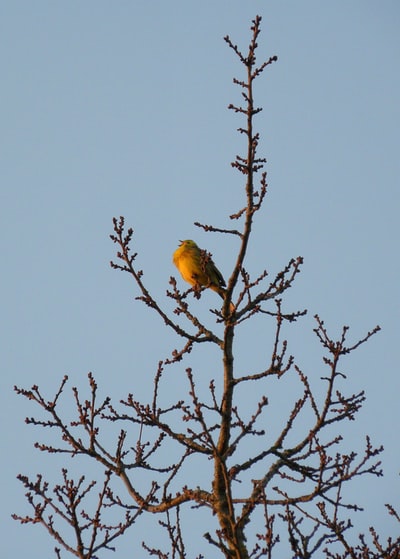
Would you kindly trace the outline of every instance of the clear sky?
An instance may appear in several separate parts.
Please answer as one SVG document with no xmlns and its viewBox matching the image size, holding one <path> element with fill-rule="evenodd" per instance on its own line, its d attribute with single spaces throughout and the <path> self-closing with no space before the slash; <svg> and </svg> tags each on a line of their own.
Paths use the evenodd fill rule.
<svg viewBox="0 0 400 559">
<path fill-rule="evenodd" d="M 319 346 L 312 333 L 314 313 L 319 313 L 334 336 L 347 323 L 354 342 L 379 323 L 383 330 L 346 362 L 350 391 L 365 389 L 368 399 L 355 426 L 349 428 L 349 445 L 361 450 L 364 433 L 369 433 L 376 444 L 384 443 L 384 478 L 363 486 L 364 530 L 373 522 L 378 529 L 389 530 L 382 503 L 399 501 L 399 378 L 397 348 L 399 341 L 399 252 L 400 2 L 357 0 L 351 2 L 231 0 L 125 2 L 12 1 L 0 6 L 0 123 L 0 237 L 2 261 L 0 409 L 3 489 L 1 503 L 1 557 L 49 557 L 54 545 L 39 528 L 25 528 L 10 519 L 11 512 L 28 513 L 17 474 L 45 471 L 49 461 L 31 446 L 42 435 L 24 424 L 24 418 L 35 413 L 32 405 L 13 394 L 13 384 L 28 388 L 38 383 L 50 398 L 67 372 L 72 384 L 86 391 L 88 370 L 95 374 L 102 396 L 109 393 L 118 400 L 131 390 L 147 399 L 156 365 L 177 343 L 147 308 L 133 299 L 138 293 L 128 277 L 110 270 L 112 217 L 122 215 L 135 230 L 135 248 L 149 288 L 169 309 L 173 308 L 165 295 L 170 275 L 177 275 L 170 258 L 180 239 L 192 238 L 211 251 L 225 277 L 235 260 L 235 240 L 205 233 L 192 225 L 196 221 L 227 227 L 227 216 L 241 207 L 242 180 L 229 165 L 244 143 L 235 131 L 241 122 L 226 106 L 240 99 L 231 79 L 242 71 L 222 37 L 227 34 L 243 48 L 247 44 L 251 19 L 259 13 L 263 18 L 259 57 L 279 56 L 256 85 L 256 100 L 264 109 L 257 122 L 262 138 L 259 152 L 268 158 L 269 196 L 257 222 L 246 265 L 255 275 L 266 267 L 274 275 L 294 256 L 305 256 L 304 270 L 287 298 L 288 308 L 308 308 L 309 315 L 287 337 L 304 371 L 318 379 L 321 375 Z M 216 303 L 211 291 L 194 303 L 204 317 Z M 245 351 L 237 362 L 247 366 L 250 355 Z M 254 349 L 255 362 L 267 339 Z M 248 331 L 248 342 L 260 333 Z"/>
</svg>

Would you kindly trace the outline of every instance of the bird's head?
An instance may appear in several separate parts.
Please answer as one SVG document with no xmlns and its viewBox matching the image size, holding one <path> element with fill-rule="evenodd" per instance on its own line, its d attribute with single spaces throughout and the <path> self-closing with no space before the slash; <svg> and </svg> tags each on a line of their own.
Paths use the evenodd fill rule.
<svg viewBox="0 0 400 559">
<path fill-rule="evenodd" d="M 192 240 L 181 240 L 180 243 L 181 248 L 183 246 L 184 246 L 188 248 L 198 248 L 196 243 Z"/>
</svg>

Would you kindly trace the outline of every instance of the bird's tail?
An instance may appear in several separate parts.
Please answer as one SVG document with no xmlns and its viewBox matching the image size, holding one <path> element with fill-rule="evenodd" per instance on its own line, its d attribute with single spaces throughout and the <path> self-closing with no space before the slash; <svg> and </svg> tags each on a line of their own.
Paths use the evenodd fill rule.
<svg viewBox="0 0 400 559">
<path fill-rule="evenodd" d="M 226 293 L 226 289 L 221 286 L 212 285 L 208 286 L 214 291 L 219 294 L 222 299 L 225 300 Z M 231 301 L 230 306 L 230 310 L 232 313 L 235 309 L 235 306 Z"/>
</svg>

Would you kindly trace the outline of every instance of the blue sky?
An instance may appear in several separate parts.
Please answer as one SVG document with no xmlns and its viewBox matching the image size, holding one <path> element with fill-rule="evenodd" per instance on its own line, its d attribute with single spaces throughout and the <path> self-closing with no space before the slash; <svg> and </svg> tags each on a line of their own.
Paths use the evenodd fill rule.
<svg viewBox="0 0 400 559">
<path fill-rule="evenodd" d="M 35 410 L 13 393 L 13 386 L 41 385 L 50 398 L 66 372 L 72 384 L 86 390 L 87 372 L 93 371 L 102 392 L 118 399 L 131 390 L 148 399 L 157 362 L 178 343 L 146 308 L 133 298 L 138 294 L 129 278 L 109 268 L 115 249 L 109 238 L 112 217 L 122 215 L 135 230 L 134 245 L 149 288 L 171 311 L 172 305 L 165 295 L 170 275 L 178 276 L 170 259 L 179 239 L 192 238 L 210 251 L 226 277 L 235 260 L 236 241 L 205 233 L 193 225 L 194 220 L 228 227 L 228 215 L 242 207 L 242 179 L 229 165 L 244 143 L 235 131 L 242 123 L 226 106 L 240 100 L 232 80 L 242 69 L 222 38 L 228 33 L 239 46 L 246 47 L 251 19 L 258 13 L 263 17 L 258 60 L 276 54 L 278 59 L 256 84 L 256 102 L 264 108 L 256 123 L 261 133 L 260 153 L 267 156 L 269 194 L 263 211 L 258 217 L 245 266 L 255 275 L 266 267 L 274 275 L 294 256 L 305 256 L 303 271 L 287 298 L 287 308 L 307 308 L 310 315 L 286 335 L 305 372 L 320 378 L 320 351 L 312 333 L 314 313 L 319 313 L 334 336 L 347 323 L 354 341 L 378 324 L 382 331 L 346 361 L 350 390 L 365 389 L 368 398 L 356 424 L 349 429 L 349 444 L 361 449 L 365 432 L 386 449 L 382 462 L 387 476 L 362 490 L 366 510 L 363 525 L 389 529 L 381 506 L 399 494 L 398 394 L 400 390 L 397 349 L 399 337 L 399 178 L 400 72 L 399 2 L 254 1 L 154 2 L 7 2 L 0 7 L 1 121 L 0 210 L 3 293 L 1 304 L 2 373 L 0 385 L 3 460 L 2 537 L 2 557 L 49 554 L 54 544 L 38 529 L 23 528 L 9 518 L 11 513 L 27 511 L 17 472 L 32 473 L 46 469 L 46 459 L 31 447 L 39 435 L 23 423 Z M 238 366 L 258 365 L 265 338 L 262 331 L 248 327 L 241 340 L 247 350 L 237 356 Z M 192 304 L 213 325 L 208 309 L 216 304 L 211 291 Z"/>
</svg>

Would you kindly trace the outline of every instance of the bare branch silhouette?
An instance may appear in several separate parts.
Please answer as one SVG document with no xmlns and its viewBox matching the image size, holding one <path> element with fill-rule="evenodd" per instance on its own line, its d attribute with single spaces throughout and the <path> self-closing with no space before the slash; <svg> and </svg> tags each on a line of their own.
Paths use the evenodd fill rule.
<svg viewBox="0 0 400 559">
<path fill-rule="evenodd" d="M 257 64 L 261 17 L 257 16 L 252 23 L 248 49 L 242 50 L 227 36 L 225 41 L 242 66 L 244 77 L 233 79 L 241 94 L 241 105 L 228 105 L 244 121 L 237 131 L 247 139 L 245 154 L 237 154 L 231 166 L 244 177 L 243 204 L 229 217 L 238 227 L 231 229 L 194 223 L 212 234 L 231 235 L 238 243 L 236 260 L 228 280 L 222 309 L 211 310 L 215 328 L 198 318 L 192 308 L 192 297 L 201 298 L 205 287 L 195 285 L 181 293 L 173 276 L 166 294 L 175 306 L 171 313 L 147 290 L 144 272 L 136 266 L 137 253 L 132 251 L 133 228 L 126 229 L 124 217 L 114 218 L 112 240 L 117 246 L 117 260 L 110 266 L 127 274 L 138 292 L 137 299 L 149 307 L 179 342 L 167 358 L 159 359 L 153 380 L 153 392 L 148 402 L 142 402 L 131 392 L 114 404 L 108 396 L 99 400 L 97 382 L 89 372 L 87 389 L 72 387 L 75 417 L 65 417 L 62 402 L 67 397 L 68 376 L 63 378 L 54 397 L 49 401 L 36 384 L 30 390 L 15 387 L 16 392 L 31 402 L 39 414 L 26 419 L 26 423 L 47 434 L 50 427 L 53 442 L 36 442 L 36 448 L 45 453 L 96 462 L 105 471 L 101 482 L 81 476 L 74 480 L 64 467 L 61 482 L 51 488 L 41 473 L 33 480 L 19 474 L 32 515 L 13 515 L 23 524 L 42 524 L 57 544 L 55 556 L 61 558 L 61 551 L 86 559 L 98 557 L 100 552 L 112 550 L 116 540 L 130 529 L 149 557 L 187 559 L 218 555 L 227 559 L 273 558 L 390 559 L 400 558 L 400 536 L 383 541 L 375 529 L 370 528 L 368 537 L 353 533 L 352 518 L 362 507 L 347 497 L 347 487 L 360 476 L 383 476 L 380 458 L 383 448 L 366 437 L 360 450 L 344 451 L 345 422 L 355 420 L 365 400 L 363 389 L 352 393 L 341 370 L 343 360 L 378 333 L 379 325 L 355 341 L 348 342 L 349 326 L 344 326 L 338 340 L 331 336 L 322 319 L 316 314 L 315 337 L 324 354 L 318 375 L 308 374 L 289 352 L 289 341 L 283 338 L 283 330 L 306 315 L 306 310 L 284 310 L 283 299 L 300 272 L 304 260 L 298 255 L 270 277 L 266 269 L 254 277 L 244 264 L 255 218 L 265 203 L 268 189 L 264 158 L 258 155 L 260 133 L 255 130 L 255 120 L 261 109 L 254 102 L 253 83 L 278 59 L 275 55 Z M 262 358 L 259 368 L 243 370 L 235 364 L 235 356 L 249 353 L 236 339 L 241 327 L 256 316 L 269 324 L 262 342 L 257 348 Z M 166 536 L 166 550 L 141 531 L 142 519 L 158 515 L 158 527 Z M 204 553 L 192 541 L 192 534 L 203 530 L 195 515 L 199 510 L 209 512 L 211 528 L 204 528 Z M 197 365 L 193 349 L 202 350 L 206 341 L 221 355 L 206 366 Z M 293 390 L 285 396 L 285 406 L 272 417 L 271 408 L 282 382 L 290 382 Z M 387 505 L 388 518 L 400 522 L 400 516 L 391 505 Z M 185 515 L 192 515 L 191 532 L 186 534 Z M 205 266 L 212 255 L 204 251 Z M 173 386 L 167 398 L 164 386 Z M 111 427 L 117 434 L 110 440 Z M 65 527 L 72 529 L 67 538 Z M 183 370 L 180 365 L 190 360 Z M 92 497 L 97 486 L 97 499 Z"/>
</svg>

